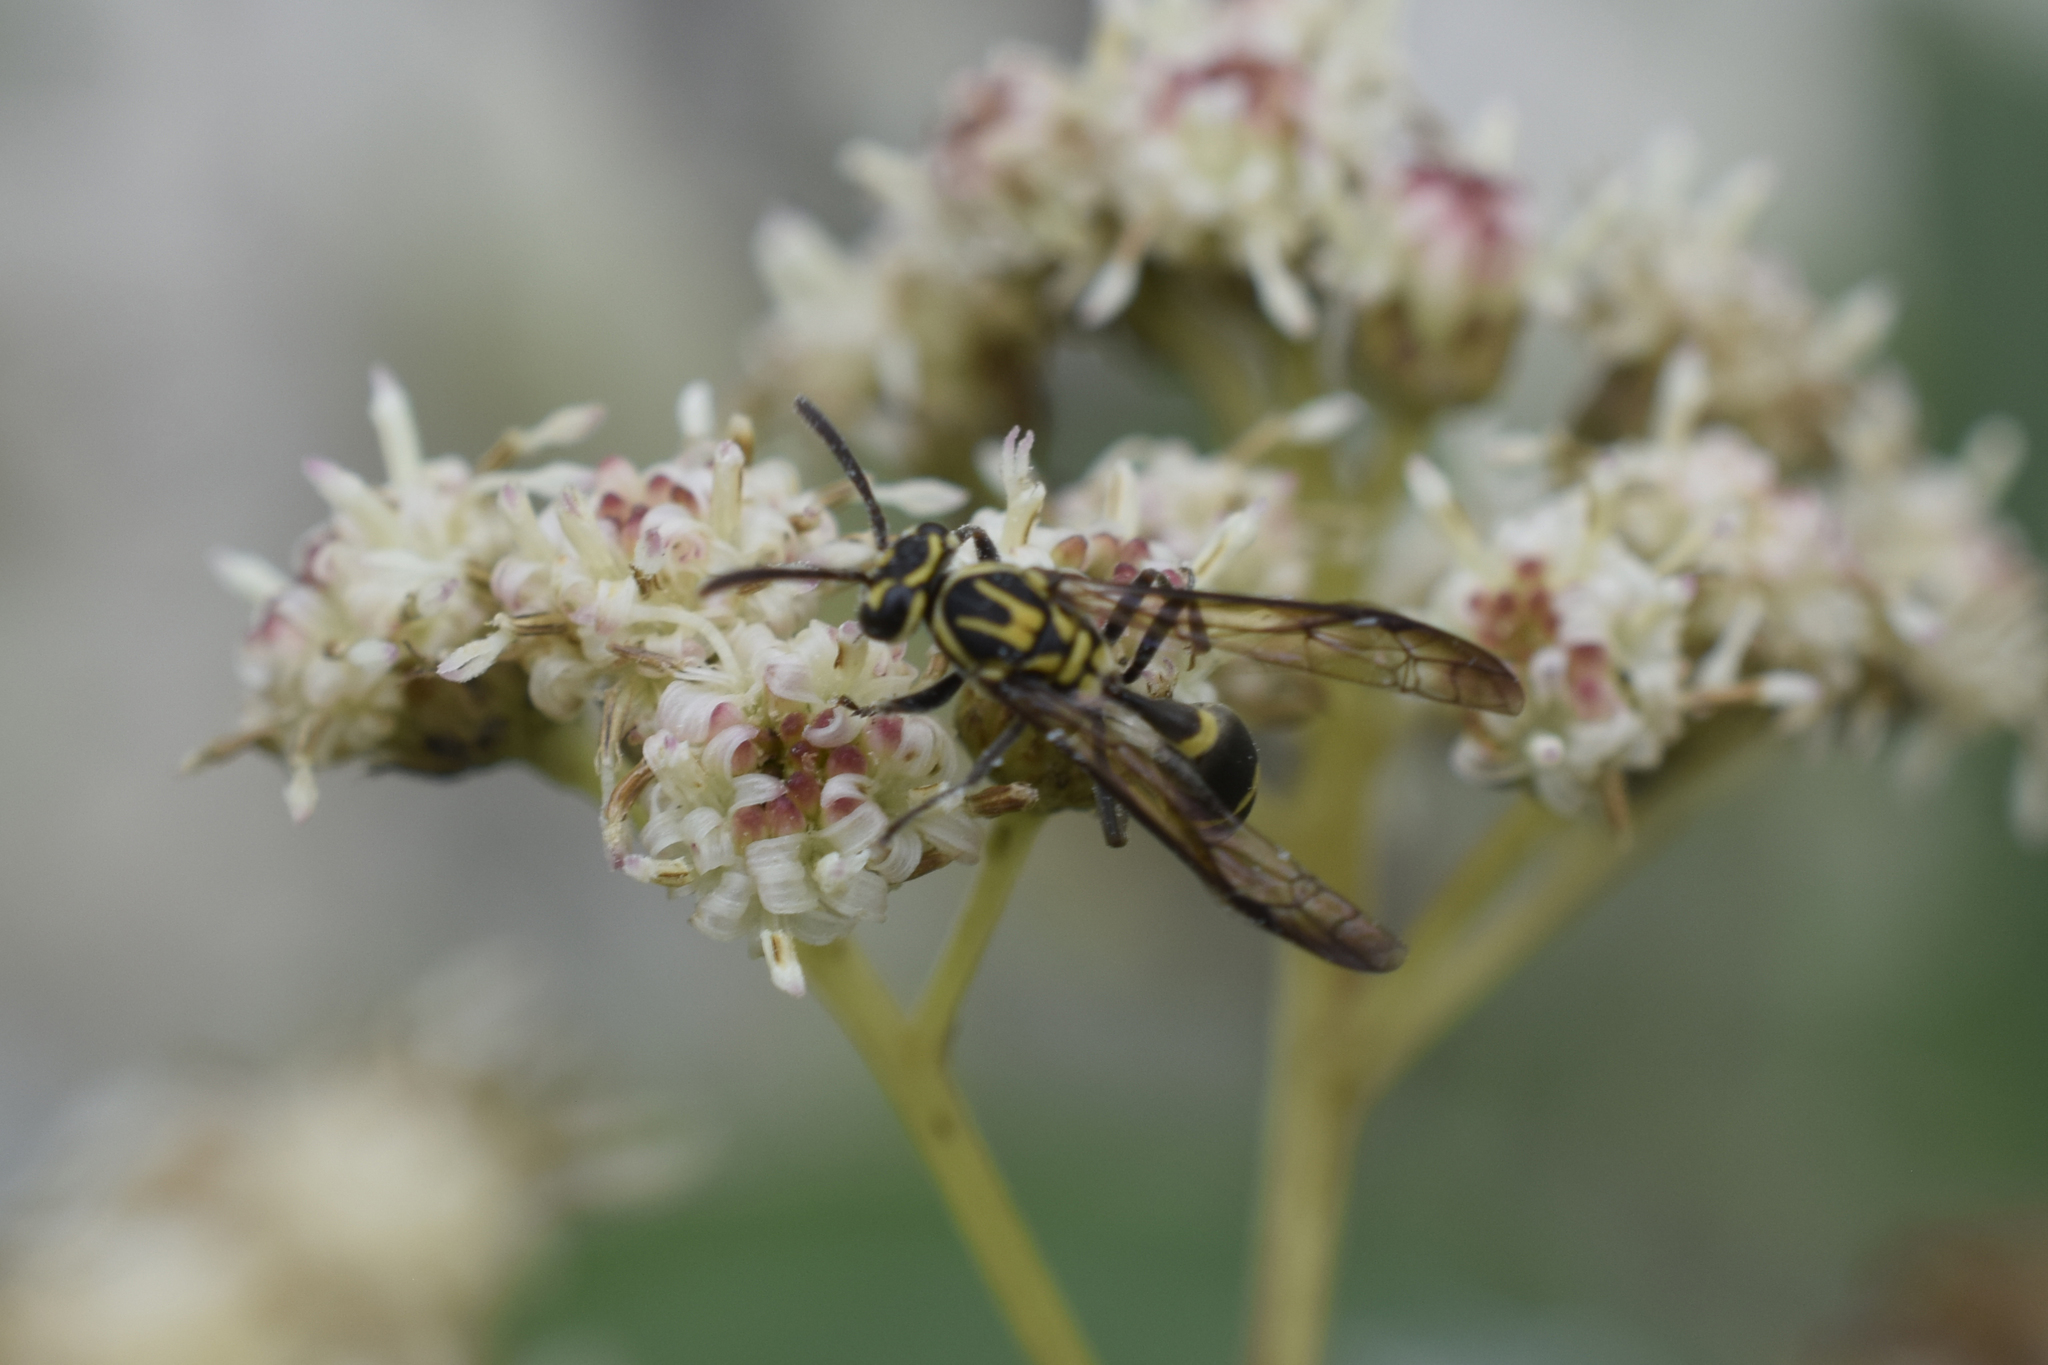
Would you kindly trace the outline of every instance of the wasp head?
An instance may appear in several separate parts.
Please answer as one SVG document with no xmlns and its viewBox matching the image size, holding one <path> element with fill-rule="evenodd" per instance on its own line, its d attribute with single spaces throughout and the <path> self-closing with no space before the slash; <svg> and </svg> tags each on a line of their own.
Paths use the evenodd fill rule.
<svg viewBox="0 0 2048 1365">
<path fill-rule="evenodd" d="M 930 604 L 931 588 L 953 550 L 953 536 L 944 526 L 928 522 L 894 539 L 880 568 L 872 574 L 857 617 L 862 631 L 871 638 L 883 641 L 900 640 L 923 621 Z"/>
</svg>

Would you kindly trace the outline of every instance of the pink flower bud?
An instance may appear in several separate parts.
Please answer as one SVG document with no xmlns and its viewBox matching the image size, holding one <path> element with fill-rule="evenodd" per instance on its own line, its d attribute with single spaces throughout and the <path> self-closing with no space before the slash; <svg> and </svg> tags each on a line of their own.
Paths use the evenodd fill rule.
<svg viewBox="0 0 2048 1365">
<path fill-rule="evenodd" d="M 808 828 L 808 822 L 796 803 L 788 793 L 776 798 L 765 806 L 767 837 L 782 837 L 800 833 Z"/>
<path fill-rule="evenodd" d="M 806 770 L 800 769 L 790 775 L 787 781 L 788 797 L 806 817 L 815 817 L 820 813 L 823 783 L 814 774 Z"/>
<path fill-rule="evenodd" d="M 904 717 L 895 715 L 885 715 L 869 718 L 864 730 L 865 747 L 869 753 L 882 756 L 893 755 L 902 742 Z"/>
<path fill-rule="evenodd" d="M 1565 676 L 1566 691 L 1575 715 L 1582 720 L 1603 720 L 1613 715 L 1622 706 L 1607 649 L 1599 643 L 1579 643 L 1569 647 Z"/>
</svg>

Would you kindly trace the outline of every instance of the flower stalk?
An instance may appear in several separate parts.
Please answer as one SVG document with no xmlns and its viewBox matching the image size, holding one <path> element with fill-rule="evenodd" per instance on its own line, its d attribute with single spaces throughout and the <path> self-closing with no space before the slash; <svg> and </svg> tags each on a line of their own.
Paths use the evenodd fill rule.
<svg viewBox="0 0 2048 1365">
<path fill-rule="evenodd" d="M 1357 1034 L 1355 1020 L 1375 980 L 1284 948 L 1279 953 L 1253 1241 L 1254 1251 L 1249 1359 L 1260 1365 L 1312 1362 L 1320 1357 L 1350 1177 L 1355 1106 L 1346 1088 L 1344 1040 Z M 1304 774 L 1273 823 L 1305 865 L 1368 914 L 1377 909 L 1377 865 L 1369 828 L 1369 775 L 1384 752 L 1391 726 L 1370 723 L 1386 708 L 1383 699 L 1345 692 L 1312 730 Z"/>
<path fill-rule="evenodd" d="M 1043 820 L 1026 814 L 1000 821 L 991 835 L 977 881 L 915 1013 L 906 1015 L 854 939 L 798 947 L 806 980 L 854 1045 L 899 1116 L 1019 1346 L 1034 1365 L 1092 1365 L 1095 1357 L 1011 1195 L 985 1139 L 950 1074 L 946 1059 L 958 1009 Z"/>
</svg>

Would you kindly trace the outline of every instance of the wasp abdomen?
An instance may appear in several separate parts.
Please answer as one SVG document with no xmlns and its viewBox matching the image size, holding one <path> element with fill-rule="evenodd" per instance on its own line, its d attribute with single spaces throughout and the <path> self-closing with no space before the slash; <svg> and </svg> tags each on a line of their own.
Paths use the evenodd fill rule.
<svg viewBox="0 0 2048 1365">
<path fill-rule="evenodd" d="M 1234 711 L 1218 703 L 1192 704 L 1127 692 L 1119 697 L 1174 747 L 1234 815 L 1241 819 L 1247 817 L 1257 797 L 1260 759 L 1249 729 Z"/>
</svg>

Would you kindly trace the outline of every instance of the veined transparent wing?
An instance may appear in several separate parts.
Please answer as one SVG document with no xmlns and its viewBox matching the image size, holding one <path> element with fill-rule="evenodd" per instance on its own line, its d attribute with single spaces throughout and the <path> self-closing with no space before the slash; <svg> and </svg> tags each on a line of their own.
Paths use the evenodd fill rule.
<svg viewBox="0 0 2048 1365">
<path fill-rule="evenodd" d="M 1127 633 L 1135 638 L 1163 619 L 1174 637 L 1190 641 L 1198 650 L 1213 648 L 1317 676 L 1390 689 L 1457 706 L 1516 715 L 1524 704 L 1523 690 L 1510 667 L 1484 648 L 1447 632 L 1385 609 L 1357 603 L 1316 603 L 1235 595 L 1166 586 L 1120 586 L 1073 574 L 1050 574 L 1055 598 L 1096 622 L 1121 620 Z"/>
<path fill-rule="evenodd" d="M 1384 972 L 1398 966 L 1406 951 L 1398 938 L 1295 863 L 1291 855 L 1239 820 L 1177 752 L 1133 710 L 1100 693 L 1065 690 L 1021 674 L 1010 679 L 978 682 L 1092 776 L 1234 908 L 1268 930 L 1333 963 L 1354 970 Z"/>
</svg>

